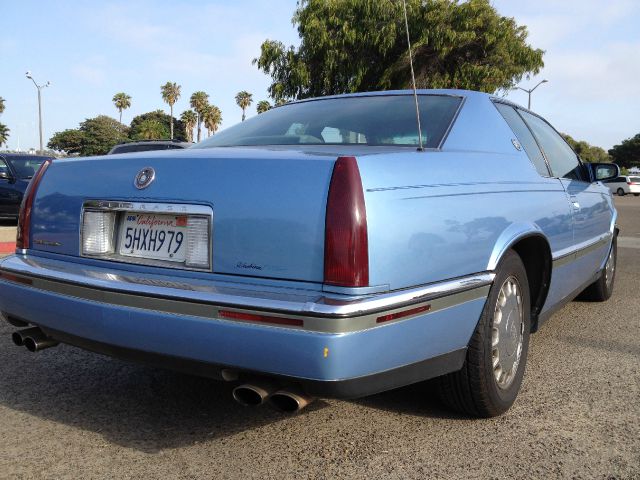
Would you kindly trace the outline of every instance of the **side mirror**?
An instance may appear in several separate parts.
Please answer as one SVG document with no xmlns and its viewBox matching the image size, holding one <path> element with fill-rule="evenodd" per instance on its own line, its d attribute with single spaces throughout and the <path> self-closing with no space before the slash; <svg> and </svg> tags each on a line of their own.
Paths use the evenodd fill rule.
<svg viewBox="0 0 640 480">
<path fill-rule="evenodd" d="M 2 179 L 9 180 L 9 181 L 13 180 L 13 176 L 7 171 L 0 171 L 0 179 Z"/>
<path fill-rule="evenodd" d="M 620 170 L 618 165 L 613 163 L 590 163 L 587 164 L 591 174 L 591 178 L 593 182 L 610 180 L 620 176 Z"/>
</svg>

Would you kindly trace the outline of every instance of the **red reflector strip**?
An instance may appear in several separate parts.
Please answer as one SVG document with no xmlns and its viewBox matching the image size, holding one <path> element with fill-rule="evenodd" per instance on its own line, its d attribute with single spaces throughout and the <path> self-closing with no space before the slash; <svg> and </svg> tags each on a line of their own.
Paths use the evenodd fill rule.
<svg viewBox="0 0 640 480">
<path fill-rule="evenodd" d="M 303 326 L 303 320 L 299 319 L 253 314 L 221 310 L 218 313 L 219 317 L 226 319 L 252 321 L 279 325 L 298 326 Z"/>
<path fill-rule="evenodd" d="M 4 279 L 5 280 L 17 283 L 19 283 L 27 285 L 32 285 L 34 281 L 28 278 L 21 277 L 8 273 L 4 272 L 0 272 L 0 278 Z"/>
<path fill-rule="evenodd" d="M 431 305 L 425 305 L 419 307 L 390 314 L 378 317 L 376 321 L 378 323 L 385 322 L 402 318 L 416 314 L 425 312 L 430 311 Z"/>
</svg>

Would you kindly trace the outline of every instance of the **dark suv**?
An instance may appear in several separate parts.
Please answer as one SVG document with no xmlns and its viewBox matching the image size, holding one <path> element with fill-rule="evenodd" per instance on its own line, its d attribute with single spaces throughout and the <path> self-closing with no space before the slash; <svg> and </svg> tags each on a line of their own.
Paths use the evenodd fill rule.
<svg viewBox="0 0 640 480">
<path fill-rule="evenodd" d="M 173 140 L 143 140 L 139 141 L 134 141 L 120 144 L 113 147 L 107 154 L 117 154 L 148 151 L 174 149 L 183 149 L 188 148 L 194 144 L 192 143 Z"/>
<path fill-rule="evenodd" d="M 20 206 L 25 191 L 28 185 L 30 180 L 43 162 L 50 157 L 27 154 L 16 154 L 0 153 L 0 219 L 17 219 Z"/>
</svg>

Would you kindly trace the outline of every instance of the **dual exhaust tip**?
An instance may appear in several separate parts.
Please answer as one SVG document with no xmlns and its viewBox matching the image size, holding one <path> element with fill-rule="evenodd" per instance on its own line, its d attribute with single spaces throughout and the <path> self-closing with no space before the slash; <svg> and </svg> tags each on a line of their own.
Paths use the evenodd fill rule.
<svg viewBox="0 0 640 480">
<path fill-rule="evenodd" d="M 244 406 L 258 406 L 268 402 L 277 409 L 283 412 L 291 413 L 296 412 L 301 410 L 313 402 L 314 398 L 306 394 L 300 389 L 295 387 L 278 389 L 276 385 L 270 382 L 262 382 L 248 383 L 240 385 L 233 390 L 233 398 L 240 404 Z"/>
<path fill-rule="evenodd" d="M 40 351 L 52 347 L 57 346 L 59 342 L 48 336 L 38 327 L 33 327 L 14 332 L 12 335 L 12 340 L 16 346 L 25 346 L 29 351 L 34 352 Z"/>
<path fill-rule="evenodd" d="M 277 409 L 283 412 L 291 413 L 300 411 L 314 401 L 313 397 L 309 396 L 300 389 L 295 387 L 287 388 L 280 388 L 274 383 L 267 381 L 259 381 L 240 385 L 233 390 L 233 398 L 240 404 L 244 406 L 258 406 L 268 402 Z M 12 334 L 12 340 L 16 346 L 25 346 L 29 351 L 35 352 L 59 345 L 59 342 L 48 336 L 37 326 L 17 331 Z"/>
</svg>

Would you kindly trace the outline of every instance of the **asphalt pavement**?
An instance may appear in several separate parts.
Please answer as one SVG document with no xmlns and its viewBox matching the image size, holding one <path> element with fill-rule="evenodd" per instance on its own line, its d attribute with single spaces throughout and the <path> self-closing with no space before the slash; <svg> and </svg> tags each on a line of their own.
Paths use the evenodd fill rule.
<svg viewBox="0 0 640 480">
<path fill-rule="evenodd" d="M 554 316 L 533 338 L 523 388 L 515 405 L 508 413 L 496 419 L 478 420 L 451 413 L 440 405 L 430 383 L 413 386 L 356 401 L 319 401 L 299 414 L 285 415 L 267 407 L 243 408 L 231 400 L 231 385 L 131 364 L 63 345 L 35 354 L 14 346 L 9 338 L 14 327 L 0 324 L 0 478 L 276 478 L 280 479 L 405 478 L 543 478 L 640 479 L 640 197 L 616 198 L 621 228 L 618 268 L 614 296 L 606 303 L 572 302 Z"/>
</svg>

